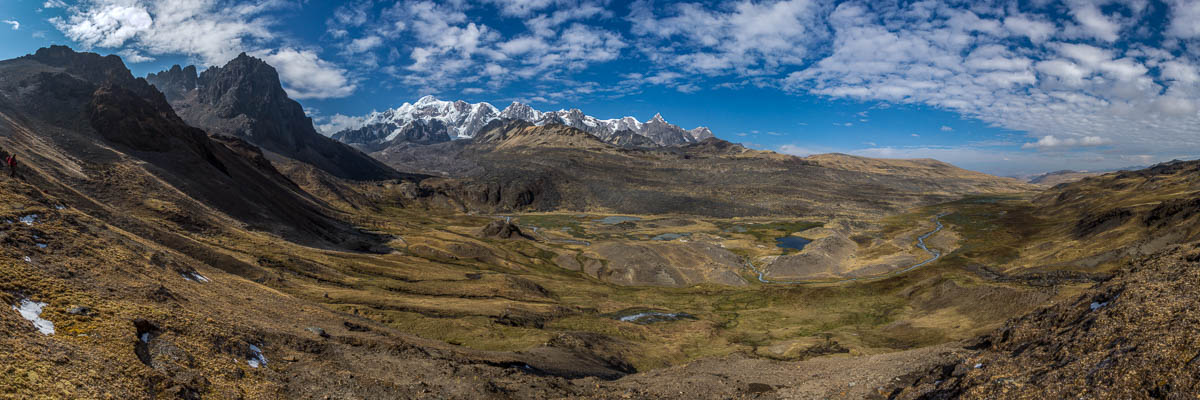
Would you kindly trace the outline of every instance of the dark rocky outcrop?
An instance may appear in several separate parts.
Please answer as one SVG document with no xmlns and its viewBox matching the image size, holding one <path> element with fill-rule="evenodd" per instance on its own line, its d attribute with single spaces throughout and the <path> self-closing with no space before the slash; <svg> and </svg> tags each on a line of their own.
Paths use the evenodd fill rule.
<svg viewBox="0 0 1200 400">
<path fill-rule="evenodd" d="M 438 120 L 416 120 L 401 127 L 391 123 L 384 123 L 368 125 L 358 129 L 342 131 L 333 135 L 332 139 L 357 146 L 365 151 L 378 151 L 401 143 L 428 144 L 447 142 L 451 140 L 446 125 Z M 395 133 L 392 139 L 387 138 Z"/>
<path fill-rule="evenodd" d="M 483 228 L 480 233 L 482 237 L 488 237 L 506 239 L 525 239 L 534 240 L 531 236 L 524 234 L 519 227 L 514 223 L 505 219 L 499 219 L 493 221 Z"/>
<path fill-rule="evenodd" d="M 281 85 L 276 70 L 263 61 L 243 53 L 222 67 L 212 67 L 197 75 L 195 67 L 182 68 L 175 66 L 168 70 L 147 76 L 147 80 L 164 93 L 181 117 L 190 124 L 205 129 L 209 133 L 239 137 L 280 156 L 311 164 L 340 178 L 356 180 L 378 180 L 400 178 L 400 174 L 359 151 L 337 141 L 319 134 L 299 103 L 289 98 Z"/>
</svg>

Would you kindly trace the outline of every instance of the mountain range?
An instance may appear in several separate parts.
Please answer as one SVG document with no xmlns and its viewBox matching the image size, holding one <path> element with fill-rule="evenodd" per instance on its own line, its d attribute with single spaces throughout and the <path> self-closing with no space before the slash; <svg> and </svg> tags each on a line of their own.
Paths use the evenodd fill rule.
<svg viewBox="0 0 1200 400">
<path fill-rule="evenodd" d="M 356 125 L 332 134 L 333 139 L 357 146 L 367 151 L 375 151 L 403 143 L 431 144 L 457 139 L 473 138 L 490 122 L 501 119 L 520 120 L 538 125 L 559 124 L 582 130 L 606 142 L 622 145 L 646 146 L 650 145 L 671 146 L 697 142 L 714 136 L 708 128 L 702 127 L 687 130 L 666 122 L 659 113 L 645 122 L 629 116 L 616 119 L 599 119 L 576 109 L 542 112 L 526 104 L 515 102 L 501 110 L 486 102 L 472 104 L 464 101 L 444 101 L 426 95 L 414 103 L 406 103 L 396 108 L 368 114 Z"/>
<path fill-rule="evenodd" d="M 1196 300 L 1200 290 L 1200 161 L 1177 161 L 1047 186 L 969 171 L 932 159 L 875 159 L 839 154 L 800 157 L 756 150 L 662 121 L 596 120 L 577 110 L 544 113 L 518 103 L 505 109 L 426 98 L 340 136 L 367 153 L 321 135 L 281 86 L 273 66 L 244 54 L 217 68 L 178 67 L 137 79 L 119 58 L 54 46 L 0 63 L 0 148 L 20 161 L 12 176 L 0 175 L 0 375 L 0 398 L 674 398 L 1190 398 L 1200 390 Z M 823 276 L 841 265 L 868 271 L 848 279 L 791 281 L 789 277 Z"/>
</svg>

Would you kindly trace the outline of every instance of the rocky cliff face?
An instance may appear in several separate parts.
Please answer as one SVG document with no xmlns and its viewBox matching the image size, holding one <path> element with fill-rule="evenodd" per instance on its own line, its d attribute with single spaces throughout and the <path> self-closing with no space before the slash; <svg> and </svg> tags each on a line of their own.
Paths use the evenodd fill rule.
<svg viewBox="0 0 1200 400">
<path fill-rule="evenodd" d="M 311 164 L 341 178 L 357 180 L 379 180 L 400 177 L 397 172 L 362 153 L 341 143 L 317 133 L 300 104 L 289 98 L 280 83 L 276 70 L 262 60 L 242 54 L 222 67 L 212 67 L 197 76 L 195 67 L 182 68 L 175 66 L 169 70 L 147 76 L 147 80 L 165 94 L 173 107 L 187 123 L 204 129 L 210 133 L 239 137 L 278 155 Z"/>
</svg>

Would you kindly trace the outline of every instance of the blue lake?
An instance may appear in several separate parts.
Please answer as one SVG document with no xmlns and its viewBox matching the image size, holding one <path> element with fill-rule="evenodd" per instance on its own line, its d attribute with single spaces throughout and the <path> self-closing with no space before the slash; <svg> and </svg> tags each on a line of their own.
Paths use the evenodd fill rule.
<svg viewBox="0 0 1200 400">
<path fill-rule="evenodd" d="M 811 243 L 811 240 L 796 236 L 787 236 L 785 237 L 777 238 L 777 247 L 788 249 L 796 250 L 798 251 L 803 249 L 807 244 Z"/>
</svg>

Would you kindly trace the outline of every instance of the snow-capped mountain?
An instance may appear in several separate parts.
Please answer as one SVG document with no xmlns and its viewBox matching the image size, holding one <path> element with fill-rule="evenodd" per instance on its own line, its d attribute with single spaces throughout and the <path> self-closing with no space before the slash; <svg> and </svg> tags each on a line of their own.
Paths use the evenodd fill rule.
<svg viewBox="0 0 1200 400">
<path fill-rule="evenodd" d="M 543 112 L 516 101 L 501 111 L 487 102 L 473 104 L 462 101 L 443 101 L 430 96 L 424 96 L 415 103 L 405 103 L 399 107 L 369 114 L 358 125 L 334 134 L 332 138 L 369 149 L 383 148 L 395 143 L 427 143 L 446 140 L 450 138 L 472 138 L 488 123 L 497 119 L 513 119 L 526 121 L 539 125 L 554 123 L 570 126 L 587 132 L 605 141 L 629 142 L 627 136 L 631 134 L 643 136 L 653 143 L 663 146 L 672 146 L 699 141 L 714 136 L 708 128 L 702 127 L 686 130 L 667 122 L 658 114 L 648 121 L 642 122 L 632 117 L 613 119 L 599 119 L 585 114 L 578 109 Z"/>
</svg>

